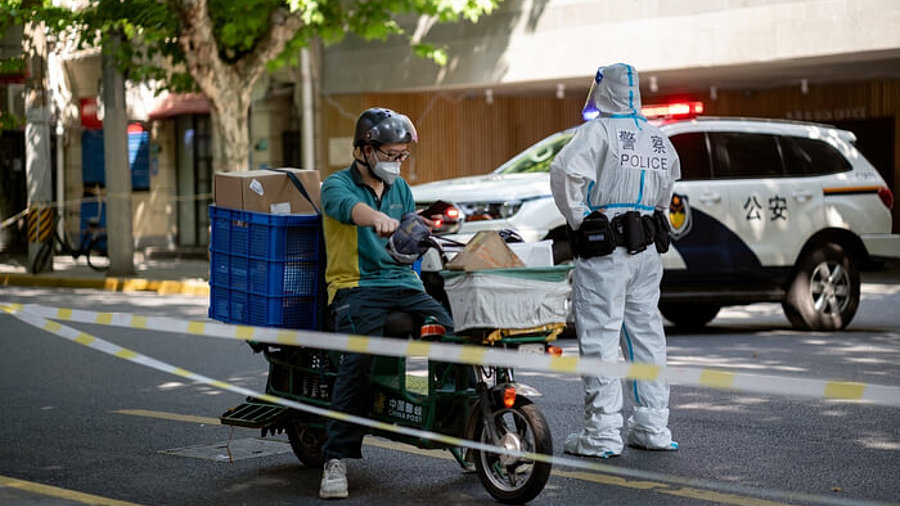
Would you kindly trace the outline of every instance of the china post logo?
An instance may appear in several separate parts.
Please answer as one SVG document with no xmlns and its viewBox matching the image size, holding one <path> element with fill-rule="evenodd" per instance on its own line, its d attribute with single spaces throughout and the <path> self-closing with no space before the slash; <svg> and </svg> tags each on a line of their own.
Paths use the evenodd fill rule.
<svg viewBox="0 0 900 506">
<path fill-rule="evenodd" d="M 675 193 L 672 197 L 669 207 L 669 220 L 672 230 L 671 236 L 675 240 L 679 239 L 684 236 L 690 231 L 692 223 L 691 216 L 691 212 L 687 196 Z"/>
</svg>

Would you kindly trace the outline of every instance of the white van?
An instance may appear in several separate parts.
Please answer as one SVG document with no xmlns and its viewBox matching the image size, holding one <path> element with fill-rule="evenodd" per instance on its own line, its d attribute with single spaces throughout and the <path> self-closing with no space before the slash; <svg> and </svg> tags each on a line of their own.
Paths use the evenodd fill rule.
<svg viewBox="0 0 900 506">
<path fill-rule="evenodd" d="M 900 235 L 891 234 L 893 195 L 879 174 L 854 146 L 855 134 L 828 125 L 765 119 L 699 117 L 656 122 L 669 137 L 681 158 L 682 179 L 677 183 L 668 214 L 673 236 L 673 247 L 663 257 L 665 269 L 660 306 L 663 316 L 679 326 L 702 326 L 712 320 L 723 306 L 768 301 L 781 302 L 790 321 L 797 329 L 840 330 L 851 322 L 860 301 L 860 270 L 883 268 L 885 259 L 900 258 Z M 511 159 L 490 174 L 422 184 L 412 188 L 418 206 L 425 207 L 439 199 L 456 205 L 442 227 L 457 240 L 466 240 L 480 230 L 512 228 L 528 241 L 553 239 L 554 261 L 558 263 L 572 259 L 564 233 L 565 223 L 551 196 L 548 171 L 551 160 L 574 134 L 572 129 L 551 135 Z"/>
</svg>

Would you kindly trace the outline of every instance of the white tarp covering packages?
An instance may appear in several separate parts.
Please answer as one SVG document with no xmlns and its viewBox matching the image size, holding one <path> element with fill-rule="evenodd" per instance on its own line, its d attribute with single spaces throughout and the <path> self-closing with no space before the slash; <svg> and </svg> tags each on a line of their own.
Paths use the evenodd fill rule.
<svg viewBox="0 0 900 506">
<path fill-rule="evenodd" d="M 566 322 L 571 287 L 567 280 L 571 266 L 553 266 L 547 267 L 495 269 L 465 272 L 461 271 L 441 271 L 445 281 L 445 288 L 451 307 L 456 332 L 474 328 L 523 329 L 549 324 Z"/>
</svg>

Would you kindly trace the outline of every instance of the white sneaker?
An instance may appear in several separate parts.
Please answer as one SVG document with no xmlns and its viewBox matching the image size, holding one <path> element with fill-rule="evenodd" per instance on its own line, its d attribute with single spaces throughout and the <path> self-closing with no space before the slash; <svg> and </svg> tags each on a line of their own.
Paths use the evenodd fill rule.
<svg viewBox="0 0 900 506">
<path fill-rule="evenodd" d="M 319 496 L 323 499 L 339 499 L 348 497 L 348 484 L 346 474 L 346 466 L 340 459 L 330 459 L 325 463 L 320 486 Z"/>
</svg>

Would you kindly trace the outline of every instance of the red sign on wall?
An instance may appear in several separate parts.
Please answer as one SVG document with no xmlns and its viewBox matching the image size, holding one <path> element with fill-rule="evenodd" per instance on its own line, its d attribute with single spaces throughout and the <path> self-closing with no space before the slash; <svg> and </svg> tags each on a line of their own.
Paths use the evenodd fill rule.
<svg viewBox="0 0 900 506">
<path fill-rule="evenodd" d="M 80 106 L 81 124 L 86 129 L 95 130 L 99 130 L 103 128 L 102 122 L 98 117 L 98 110 L 97 99 L 94 97 L 80 98 Z"/>
</svg>

